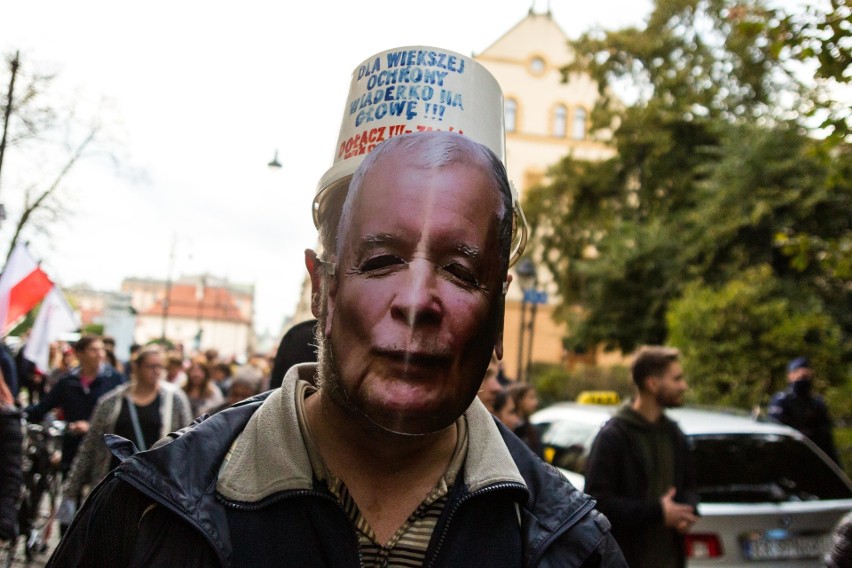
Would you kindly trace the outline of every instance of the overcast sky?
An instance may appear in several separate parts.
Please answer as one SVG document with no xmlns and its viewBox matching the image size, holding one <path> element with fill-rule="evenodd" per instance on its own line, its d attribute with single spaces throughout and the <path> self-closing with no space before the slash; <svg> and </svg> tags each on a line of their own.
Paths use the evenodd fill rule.
<svg viewBox="0 0 852 568">
<path fill-rule="evenodd" d="M 331 163 L 351 73 L 360 62 L 377 52 L 404 45 L 432 45 L 467 54 L 482 52 L 528 13 L 530 1 L 482 0 L 274 2 L 154 1 L 136 3 L 78 0 L 74 2 L 27 0 L 5 3 L 0 14 L 0 56 L 20 50 L 23 69 L 59 73 L 53 94 L 67 103 L 73 100 L 82 114 L 97 106 L 120 163 L 90 155 L 75 168 L 64 187 L 70 213 L 51 227 L 51 239 L 32 233 L 25 235 L 49 275 L 61 285 L 87 283 L 101 290 L 117 290 L 124 276 L 167 278 L 171 243 L 176 242 L 173 275 L 207 273 L 256 286 L 256 328 L 276 332 L 295 308 L 304 272 L 303 250 L 316 244 L 309 208 L 318 180 Z M 651 7 L 648 0 L 613 0 L 594 2 L 552 0 L 553 17 L 571 38 L 594 26 L 614 28 L 643 21 Z M 0 183 L 0 200 L 13 215 L 26 181 L 11 152 L 7 154 Z M 8 248 L 11 221 L 0 226 L 0 255 Z M 283 168 L 274 172 L 265 166 L 277 148 Z M 0 95 L 5 97 L 8 73 L 4 72 Z M 545 11 L 547 2 L 536 2 L 536 10 Z"/>
</svg>

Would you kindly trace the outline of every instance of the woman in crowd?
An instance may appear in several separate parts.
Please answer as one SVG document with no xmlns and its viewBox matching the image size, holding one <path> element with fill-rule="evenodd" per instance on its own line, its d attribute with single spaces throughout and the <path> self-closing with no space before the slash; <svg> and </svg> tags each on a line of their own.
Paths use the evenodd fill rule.
<svg viewBox="0 0 852 568">
<path fill-rule="evenodd" d="M 205 362 L 198 360 L 194 360 L 187 371 L 187 378 L 186 383 L 183 388 L 191 404 L 192 416 L 196 417 L 208 412 L 213 409 L 218 407 L 224 402 L 224 398 L 220 389 L 216 386 L 212 380 L 210 372 Z"/>
<path fill-rule="evenodd" d="M 84 487 L 98 483 L 119 462 L 109 452 L 103 440 L 104 434 L 113 433 L 133 441 L 139 451 L 147 450 L 169 433 L 187 426 L 192 420 L 189 401 L 181 389 L 163 380 L 164 358 L 159 347 L 147 347 L 142 350 L 132 365 L 131 380 L 107 393 L 101 397 L 94 409 L 90 427 L 71 465 L 71 469 L 63 491 L 63 510 L 70 505 L 72 509 L 82 496 Z"/>
<path fill-rule="evenodd" d="M 514 400 L 506 390 L 502 390 L 495 395 L 493 404 L 494 410 L 494 416 L 509 429 L 514 431 L 520 422 L 516 407 Z"/>
<path fill-rule="evenodd" d="M 531 415 L 537 410 L 539 401 L 534 387 L 526 383 L 517 383 L 509 387 L 509 392 L 515 403 L 520 422 L 514 430 L 514 433 L 525 442 L 536 455 L 542 457 L 542 450 L 539 431 L 535 425 L 529 422 Z"/>
</svg>

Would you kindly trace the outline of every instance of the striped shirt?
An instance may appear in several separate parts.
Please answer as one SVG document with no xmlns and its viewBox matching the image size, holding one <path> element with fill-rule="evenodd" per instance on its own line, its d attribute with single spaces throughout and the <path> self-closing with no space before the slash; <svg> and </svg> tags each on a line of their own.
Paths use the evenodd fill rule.
<svg viewBox="0 0 852 568">
<path fill-rule="evenodd" d="M 319 452 L 308 430 L 304 409 L 304 399 L 314 391 L 305 383 L 297 397 L 297 415 L 315 476 L 326 483 L 330 491 L 338 500 L 356 530 L 362 568 L 393 568 L 418 567 L 423 565 L 429 544 L 438 520 L 447 502 L 452 485 L 465 460 L 468 442 L 467 424 L 463 415 L 456 423 L 458 434 L 456 447 L 446 471 L 422 502 L 387 542 L 379 543 L 374 531 L 360 511 L 342 480 L 326 469 Z"/>
</svg>

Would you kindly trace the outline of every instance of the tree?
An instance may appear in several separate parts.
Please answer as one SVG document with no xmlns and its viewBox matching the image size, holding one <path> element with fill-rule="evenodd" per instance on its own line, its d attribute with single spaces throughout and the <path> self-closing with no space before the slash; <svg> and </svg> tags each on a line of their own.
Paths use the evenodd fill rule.
<svg viewBox="0 0 852 568">
<path fill-rule="evenodd" d="M 765 264 L 749 268 L 739 276 L 715 286 L 696 281 L 688 285 L 681 296 L 672 303 L 667 315 L 670 329 L 669 343 L 679 348 L 684 356 L 684 368 L 691 384 L 690 397 L 701 403 L 751 408 L 767 402 L 770 395 L 785 385 L 785 363 L 796 356 L 808 355 L 822 386 L 842 386 L 845 380 L 841 358 L 841 329 L 828 313 L 824 313 L 820 300 L 807 296 L 807 290 L 790 290 L 776 277 L 772 268 Z"/>
<path fill-rule="evenodd" d="M 805 112 L 806 117 L 818 117 L 821 121 L 818 125 L 827 132 L 829 143 L 849 142 L 852 131 L 852 114 L 849 100 L 838 99 L 834 94 L 852 80 L 852 9 L 846 0 L 823 0 L 807 4 L 802 14 L 786 16 L 776 27 L 779 33 L 774 49 L 779 52 L 785 50 L 791 59 L 814 67 L 812 107 Z"/>
<path fill-rule="evenodd" d="M 551 272 L 565 302 L 556 315 L 567 321 L 578 304 L 585 317 L 572 331 L 571 344 L 602 344 L 628 351 L 642 343 L 664 343 L 669 335 L 668 306 L 682 297 L 687 286 L 696 281 L 719 287 L 753 266 L 769 265 L 777 279 L 806 289 L 844 330 L 843 348 L 849 353 L 850 285 L 841 272 L 830 273 L 832 262 L 806 262 L 789 254 L 793 242 L 826 243 L 823 249 L 840 250 L 850 241 L 850 167 L 836 160 L 850 151 L 844 141 L 828 144 L 807 136 L 808 116 L 794 112 L 797 107 L 815 108 L 814 91 L 797 79 L 797 65 L 806 55 L 784 47 L 790 38 L 792 23 L 806 20 L 765 7 L 758 1 L 700 0 L 658 0 L 645 28 L 586 34 L 571 44 L 578 57 L 564 72 L 588 71 L 600 84 L 601 101 L 592 115 L 597 128 L 614 128 L 615 158 L 599 163 L 584 163 L 568 157 L 552 169 L 549 184 L 528 191 L 525 204 L 542 260 Z M 636 101 L 625 107 L 611 94 L 626 84 Z M 804 252 L 808 259 L 819 249 Z"/>
<path fill-rule="evenodd" d="M 116 142 L 105 133 L 100 117 L 102 108 L 86 112 L 80 101 L 65 101 L 68 106 L 55 100 L 55 75 L 35 72 L 24 58 L 18 66 L 14 92 L 10 101 L 6 98 L 0 102 L 0 114 L 9 113 L 6 154 L 0 188 L 0 195 L 10 215 L 12 226 L 7 258 L 22 235 L 30 231 L 48 233 L 49 227 L 66 213 L 67 209 L 62 195 L 70 173 L 82 159 L 96 155 L 106 155 L 117 161 L 112 151 Z M 9 70 L 17 61 L 17 55 L 15 61 L 9 58 Z M 0 73 L 0 83 L 6 78 Z"/>
</svg>

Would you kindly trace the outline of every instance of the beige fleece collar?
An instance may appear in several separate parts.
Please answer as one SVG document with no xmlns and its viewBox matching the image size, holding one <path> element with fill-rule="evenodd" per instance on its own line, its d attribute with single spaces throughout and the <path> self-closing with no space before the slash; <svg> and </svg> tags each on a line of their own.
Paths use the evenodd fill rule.
<svg viewBox="0 0 852 568">
<path fill-rule="evenodd" d="M 220 469 L 216 490 L 227 499 L 243 502 L 257 502 L 279 491 L 312 489 L 313 484 L 311 464 L 301 433 L 296 412 L 296 386 L 298 379 L 312 382 L 316 371 L 316 364 L 302 364 L 290 369 L 283 380 L 282 386 L 269 396 L 251 418 L 243 431 L 234 442 Z M 501 437 L 491 416 L 476 397 L 465 414 L 469 430 L 469 443 L 465 466 L 464 482 L 471 492 L 495 483 L 511 482 L 525 484 Z"/>
</svg>

